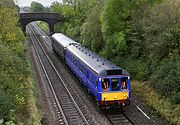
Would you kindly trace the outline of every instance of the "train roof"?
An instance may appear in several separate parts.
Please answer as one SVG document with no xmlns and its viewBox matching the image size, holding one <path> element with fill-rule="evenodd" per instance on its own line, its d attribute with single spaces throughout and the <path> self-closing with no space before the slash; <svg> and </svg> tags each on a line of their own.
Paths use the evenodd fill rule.
<svg viewBox="0 0 180 125">
<path fill-rule="evenodd" d="M 81 60 L 96 73 L 101 76 L 114 75 L 129 75 L 127 71 L 122 68 L 120 68 L 114 64 L 112 63 L 100 56 L 88 49 L 79 44 L 74 44 L 67 47 L 67 49 L 72 53 L 75 55 Z"/>
<path fill-rule="evenodd" d="M 66 47 L 73 43 L 77 43 L 77 42 L 68 37 L 61 33 L 54 33 L 52 36 L 53 39 L 55 40 L 60 44 L 62 45 L 60 46 Z"/>
</svg>

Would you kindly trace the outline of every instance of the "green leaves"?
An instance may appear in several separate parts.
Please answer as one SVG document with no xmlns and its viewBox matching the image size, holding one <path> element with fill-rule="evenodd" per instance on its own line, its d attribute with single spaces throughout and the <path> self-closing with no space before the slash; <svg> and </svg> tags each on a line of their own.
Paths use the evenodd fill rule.
<svg viewBox="0 0 180 125">
<path fill-rule="evenodd" d="M 24 45 L 25 39 L 22 31 L 18 23 L 18 13 L 14 7 L 12 6 L 14 1 L 10 0 L 6 1 L 1 1 L 1 2 L 6 4 L 1 4 L 4 6 L 0 6 L 1 11 L 0 16 L 0 94 L 0 119 L 4 120 L 0 122 L 7 122 L 3 124 L 11 125 L 15 124 L 11 121 L 16 121 L 18 117 L 22 117 L 26 107 L 27 102 L 26 91 L 26 87 L 25 89 L 27 79 L 29 74 L 29 72 L 26 67 L 28 67 L 25 55 L 25 49 Z"/>
<path fill-rule="evenodd" d="M 175 55 L 174 57 L 164 59 L 160 64 L 160 65 L 154 73 L 151 78 L 152 83 L 155 88 L 157 88 L 157 90 L 160 94 L 166 96 L 171 97 L 172 101 L 176 103 L 180 103 L 179 93 L 178 93 L 180 89 L 180 76 L 179 78 L 180 72 L 180 57 L 179 55 Z"/>
<path fill-rule="evenodd" d="M 43 12 L 44 8 L 44 6 L 40 3 L 33 1 L 31 4 L 31 8 L 33 11 L 34 12 Z"/>
<path fill-rule="evenodd" d="M 125 30 L 125 19 L 126 21 L 129 15 L 130 3 L 128 0 L 107 0 L 103 11 L 102 10 L 101 18 L 102 28 L 102 32 L 106 34 L 104 35 L 111 35 L 115 32 L 120 32 L 124 30 Z"/>
<path fill-rule="evenodd" d="M 115 51 L 118 52 L 124 53 L 124 50 L 125 52 L 127 48 L 125 38 L 125 34 L 122 32 L 118 32 L 120 33 L 115 33 L 113 36 L 113 40 L 115 44 Z"/>
</svg>

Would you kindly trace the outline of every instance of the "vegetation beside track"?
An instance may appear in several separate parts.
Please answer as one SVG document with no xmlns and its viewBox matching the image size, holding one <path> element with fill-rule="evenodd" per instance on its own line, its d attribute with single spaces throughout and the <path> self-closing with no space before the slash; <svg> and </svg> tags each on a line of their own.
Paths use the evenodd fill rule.
<svg viewBox="0 0 180 125">
<path fill-rule="evenodd" d="M 0 124 L 12 125 L 17 124 L 27 124 L 31 125 L 40 124 L 40 116 L 36 104 L 36 96 L 35 85 L 33 82 L 32 70 L 29 61 L 27 57 L 27 50 L 25 46 L 25 38 L 20 26 L 18 22 L 19 17 L 18 10 L 18 6 L 15 6 L 13 0 L 0 0 L 0 11 L 1 9 L 0 18 Z"/>
<path fill-rule="evenodd" d="M 132 86 L 133 92 L 142 97 L 145 102 L 152 110 L 152 116 L 155 116 L 160 117 L 167 120 L 169 122 L 165 124 L 179 125 L 180 123 L 180 105 L 174 104 L 172 103 L 170 98 L 164 97 L 163 97 L 154 90 L 150 85 L 151 84 L 147 82 L 133 81 L 132 82 Z"/>
<path fill-rule="evenodd" d="M 40 26 L 44 31 L 48 33 L 49 31 L 49 27 L 47 23 L 45 22 L 39 21 L 35 22 L 39 25 L 37 26 Z"/>
</svg>

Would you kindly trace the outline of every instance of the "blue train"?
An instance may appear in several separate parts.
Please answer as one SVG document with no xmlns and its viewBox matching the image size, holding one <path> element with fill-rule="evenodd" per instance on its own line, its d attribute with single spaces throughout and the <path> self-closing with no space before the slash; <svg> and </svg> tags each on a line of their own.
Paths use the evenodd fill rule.
<svg viewBox="0 0 180 125">
<path fill-rule="evenodd" d="M 60 33 L 56 33 L 52 35 L 52 47 L 54 52 L 58 54 L 72 71 L 82 82 L 87 88 L 95 97 L 97 100 L 100 107 L 104 109 L 105 108 L 113 106 L 122 106 L 129 105 L 130 103 L 131 88 L 130 81 L 130 77 L 127 71 L 122 68 L 117 67 L 117 66 L 103 58 L 98 55 L 85 47 L 66 36 Z"/>
</svg>

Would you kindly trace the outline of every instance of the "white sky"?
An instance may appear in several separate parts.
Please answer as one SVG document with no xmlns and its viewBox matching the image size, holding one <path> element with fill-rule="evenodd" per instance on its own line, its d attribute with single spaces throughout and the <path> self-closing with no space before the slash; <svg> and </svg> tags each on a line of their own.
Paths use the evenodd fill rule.
<svg viewBox="0 0 180 125">
<path fill-rule="evenodd" d="M 16 4 L 17 4 L 21 7 L 28 6 L 30 6 L 32 1 L 34 1 L 40 3 L 44 6 L 47 7 L 45 6 L 50 6 L 52 2 L 57 1 L 58 2 L 62 2 L 62 0 L 14 0 Z"/>
</svg>

